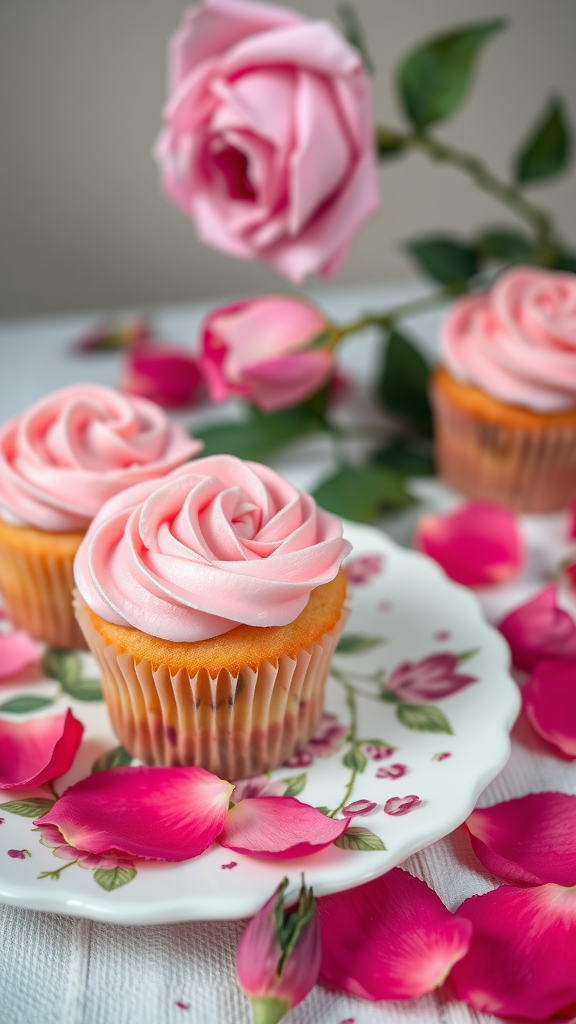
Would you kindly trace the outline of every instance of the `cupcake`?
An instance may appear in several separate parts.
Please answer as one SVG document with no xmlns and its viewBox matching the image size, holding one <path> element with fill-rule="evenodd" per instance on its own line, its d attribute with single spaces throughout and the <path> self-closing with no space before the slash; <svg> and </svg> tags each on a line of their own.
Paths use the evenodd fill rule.
<svg viewBox="0 0 576 1024">
<path fill-rule="evenodd" d="M 84 641 L 72 609 L 73 560 L 89 524 L 105 502 L 123 489 L 170 472 L 200 450 L 202 443 L 192 440 L 181 426 L 171 423 L 162 409 L 147 400 L 125 396 L 112 389 L 92 384 L 79 384 L 51 393 L 26 412 L 8 420 L 0 429 L 0 588 L 9 617 L 15 625 L 26 629 L 39 639 L 60 647 L 84 647 Z"/>
<path fill-rule="evenodd" d="M 519 266 L 504 272 L 489 292 L 460 299 L 450 308 L 441 333 L 442 364 L 434 374 L 430 391 L 435 421 L 436 455 L 439 472 L 449 485 L 470 498 L 499 501 L 524 512 L 546 512 L 560 509 L 576 496 L 576 274 Z"/>
<path fill-rule="evenodd" d="M 95 518 L 76 556 L 77 614 L 87 642 L 98 663 L 113 727 L 124 749 L 148 765 L 200 765 L 223 778 L 238 778 L 275 768 L 306 743 L 319 723 L 330 660 L 343 626 L 346 583 L 340 563 L 349 550 L 340 521 L 265 466 L 224 455 L 199 459 L 159 480 L 142 484 L 112 498 Z"/>
</svg>

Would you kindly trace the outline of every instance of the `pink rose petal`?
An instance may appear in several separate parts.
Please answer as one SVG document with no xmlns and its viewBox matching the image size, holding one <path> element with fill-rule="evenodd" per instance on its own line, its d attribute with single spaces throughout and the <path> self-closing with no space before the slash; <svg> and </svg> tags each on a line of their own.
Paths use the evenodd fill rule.
<svg viewBox="0 0 576 1024">
<path fill-rule="evenodd" d="M 126 355 L 122 390 L 148 399 L 167 409 L 183 409 L 193 405 L 196 400 L 202 376 L 196 361 L 189 350 L 159 345 L 148 345 L 128 350 Z"/>
<path fill-rule="evenodd" d="M 576 759 L 576 658 L 562 660 L 545 660 L 538 662 L 522 693 L 524 713 L 537 733 L 557 748 L 563 757 L 570 759 Z"/>
<path fill-rule="evenodd" d="M 318 898 L 323 953 L 320 977 L 327 984 L 362 998 L 372 1000 L 417 998 L 442 985 L 453 964 L 465 955 L 469 947 L 471 926 L 463 917 L 451 915 L 437 895 L 423 882 L 399 868 L 394 868 L 383 876 L 351 890 Z"/>
<path fill-rule="evenodd" d="M 534 597 L 508 614 L 499 624 L 498 628 L 509 644 L 514 665 L 526 671 L 532 670 L 538 661 L 543 659 L 576 657 L 576 624 L 567 612 L 558 607 L 556 599 L 557 591 L 555 585 L 551 583 L 545 587 Z"/>
<path fill-rule="evenodd" d="M 41 649 L 25 630 L 15 630 L 7 634 L 0 634 L 0 680 L 11 679 L 28 666 L 39 662 L 41 657 Z"/>
<path fill-rule="evenodd" d="M 171 861 L 180 861 L 200 856 L 222 831 L 233 786 L 199 767 L 154 768 L 150 767 L 119 767 L 92 775 L 68 789 L 49 812 L 40 820 L 40 824 L 56 825 L 69 845 L 90 853 L 102 853 L 112 850 L 143 858 Z"/>
<path fill-rule="evenodd" d="M 471 587 L 503 583 L 519 571 L 523 558 L 522 542 L 516 515 L 506 507 L 486 502 L 470 502 L 457 510 L 443 515 L 426 516 L 419 523 L 416 536 L 417 547 L 440 564 L 449 577 L 460 583 Z"/>
<path fill-rule="evenodd" d="M 422 800 L 416 795 L 408 795 L 404 797 L 393 797 L 387 800 L 384 806 L 384 813 L 393 816 L 402 816 L 421 806 Z"/>
<path fill-rule="evenodd" d="M 327 817 L 319 811 L 293 797 L 261 797 L 241 800 L 228 814 L 224 828 L 218 840 L 221 845 L 235 852 L 271 859 L 277 859 L 306 856 L 323 849 L 340 837 L 350 823 L 348 818 L 337 820 Z"/>
<path fill-rule="evenodd" d="M 110 869 L 120 867 L 133 867 L 133 861 L 119 851 L 109 851 L 103 854 L 95 854 L 74 847 L 67 844 L 60 830 L 57 826 L 43 823 L 43 819 L 33 822 L 41 834 L 40 843 L 45 846 L 52 849 L 55 856 L 61 859 L 69 861 L 76 861 L 80 867 L 92 870 L 100 868 Z"/>
<path fill-rule="evenodd" d="M 342 815 L 348 818 L 365 815 L 371 813 L 377 806 L 376 802 L 369 801 L 365 799 L 359 799 L 349 804 L 342 808 Z"/>
<path fill-rule="evenodd" d="M 36 788 L 66 773 L 72 765 L 82 737 L 84 727 L 69 710 L 63 714 L 17 722 L 0 718 L 0 789 L 27 790 Z"/>
<path fill-rule="evenodd" d="M 567 886 L 576 886 L 576 796 L 557 792 L 541 792 L 497 804 L 491 807 L 474 810 L 466 821 L 475 854 L 489 871 L 508 882 L 535 885 L 551 882 Z"/>
<path fill-rule="evenodd" d="M 458 998 L 480 1011 L 506 1017 L 518 1017 L 544 1021 L 569 1009 L 572 1016 L 576 999 L 576 890 L 550 884 L 529 888 L 519 888 L 505 885 L 489 893 L 465 900 L 457 912 L 472 922 L 473 931 L 469 952 L 452 970 L 451 979 Z"/>
</svg>

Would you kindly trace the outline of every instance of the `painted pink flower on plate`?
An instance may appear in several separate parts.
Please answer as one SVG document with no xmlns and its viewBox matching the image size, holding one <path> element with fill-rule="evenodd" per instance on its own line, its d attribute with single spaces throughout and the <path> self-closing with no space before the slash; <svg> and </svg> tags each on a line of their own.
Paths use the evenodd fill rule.
<svg viewBox="0 0 576 1024">
<path fill-rule="evenodd" d="M 169 98 L 164 111 L 164 129 L 156 145 L 164 194 L 194 222 L 202 241 L 237 258 L 261 260 L 289 279 L 300 283 L 309 273 L 334 274 L 342 265 L 358 228 L 380 205 L 374 140 L 371 88 L 359 54 L 327 21 L 312 21 L 287 8 L 238 0 L 206 0 L 185 12 L 180 27 L 170 43 Z"/>
<path fill-rule="evenodd" d="M 365 555 L 348 559 L 344 565 L 344 568 L 348 582 L 354 585 L 362 585 L 368 583 L 382 572 L 384 561 L 383 556 L 379 555 Z"/>
<path fill-rule="evenodd" d="M 442 985 L 453 965 L 464 956 L 470 945 L 471 925 L 463 916 L 452 915 L 434 892 L 423 882 L 399 868 L 394 868 L 383 876 L 351 890 L 321 897 L 317 900 L 322 940 L 321 980 L 333 987 L 368 1000 L 418 998 Z"/>
<path fill-rule="evenodd" d="M 238 780 L 234 783 L 234 790 L 232 796 L 232 802 L 235 804 L 245 799 L 266 796 L 283 796 L 287 787 L 287 783 L 281 780 L 275 781 L 271 780 L 267 775 L 257 775 L 249 778 Z"/>
<path fill-rule="evenodd" d="M 69 845 L 65 840 L 59 828 L 55 825 L 43 824 L 42 819 L 35 823 L 41 835 L 40 844 L 52 849 L 55 856 L 63 860 L 77 862 L 79 866 L 88 869 L 95 870 L 100 868 L 107 869 L 122 867 L 133 867 L 133 860 L 119 851 L 109 851 L 103 854 L 94 854 Z"/>
<path fill-rule="evenodd" d="M 376 802 L 370 801 L 366 799 L 359 799 L 343 807 L 341 812 L 344 817 L 352 818 L 353 817 L 366 815 L 372 812 L 377 806 Z"/>
<path fill-rule="evenodd" d="M 236 961 L 238 980 L 251 999 L 254 1012 L 254 1020 L 266 1024 L 275 1024 L 291 1008 L 301 1002 L 316 983 L 321 963 L 320 931 L 316 904 L 311 889 L 307 891 L 303 881 L 297 905 L 284 909 L 284 893 L 289 883 L 286 877 L 273 895 L 251 920 L 242 935 L 237 948 Z M 295 942 L 290 941 L 292 936 L 296 937 Z"/>
<path fill-rule="evenodd" d="M 439 563 L 449 577 L 462 584 L 471 587 L 504 583 L 519 572 L 523 559 L 523 546 L 516 515 L 506 507 L 486 502 L 471 502 L 450 513 L 425 516 L 419 522 L 416 534 L 416 544 L 419 549 Z"/>
<path fill-rule="evenodd" d="M 395 747 L 391 747 L 385 744 L 366 744 L 364 750 L 367 756 L 376 761 L 383 760 L 393 755 L 396 749 Z"/>
<path fill-rule="evenodd" d="M 402 663 L 392 671 L 386 682 L 386 691 L 395 695 L 400 701 L 418 703 L 442 699 L 458 692 L 465 687 L 477 681 L 477 677 L 456 671 L 460 661 L 460 655 L 445 653 L 440 653 L 427 656 L 419 661 Z"/>
<path fill-rule="evenodd" d="M 323 712 L 317 731 L 304 747 L 286 760 L 285 766 L 290 768 L 305 767 L 311 765 L 316 757 L 328 757 L 340 750 L 349 731 L 347 727 L 341 725 L 336 715 Z"/>
<path fill-rule="evenodd" d="M 516 667 L 530 672 L 541 659 L 576 657 L 576 625 L 572 617 L 557 605 L 557 587 L 551 582 L 532 598 L 505 616 L 497 626 L 510 646 L 513 662 Z"/>
<path fill-rule="evenodd" d="M 0 681 L 10 680 L 28 666 L 39 662 L 41 657 L 41 649 L 25 630 L 14 630 L 8 633 L 0 633 Z"/>
<path fill-rule="evenodd" d="M 125 357 L 123 377 L 121 387 L 124 392 L 146 398 L 167 409 L 184 409 L 193 405 L 197 398 L 202 378 L 198 363 L 187 349 L 150 344 L 145 346 L 129 349 Z"/>
<path fill-rule="evenodd" d="M 269 859 L 280 859 L 307 856 L 323 849 L 335 841 L 348 828 L 349 818 L 337 820 L 327 817 L 315 808 L 292 797 L 269 797 L 243 799 L 229 811 L 221 835 L 217 838 L 220 844 L 234 852 Z"/>
<path fill-rule="evenodd" d="M 19 721 L 0 719 L 0 789 L 20 791 L 34 789 L 65 774 L 72 765 L 80 743 L 84 728 L 69 710 L 61 714 Z"/>
<path fill-rule="evenodd" d="M 576 759 L 576 658 L 567 659 L 544 660 L 537 663 L 522 692 L 523 708 L 525 714 L 535 731 L 546 740 L 554 745 L 565 759 Z"/>
<path fill-rule="evenodd" d="M 398 763 L 396 764 L 392 764 L 388 766 L 379 768 L 376 773 L 376 777 L 381 779 L 384 778 L 395 779 L 403 777 L 409 770 L 407 766 L 403 764 Z"/>
<path fill-rule="evenodd" d="M 566 886 L 576 886 L 576 796 L 558 792 L 541 792 L 500 803 L 490 807 L 475 809 L 466 821 L 475 854 L 489 871 L 508 882 L 535 885 L 551 882 Z"/>
<path fill-rule="evenodd" d="M 391 816 L 402 816 L 421 806 L 423 802 L 417 795 L 412 794 L 404 797 L 393 797 L 388 799 L 384 806 L 384 813 Z"/>
<path fill-rule="evenodd" d="M 198 856 L 205 851 L 222 831 L 233 786 L 199 767 L 154 768 L 150 767 L 120 767 L 94 774 L 69 788 L 37 824 L 57 826 L 67 844 L 88 853 L 106 854 L 112 851 L 140 858 L 168 861 L 182 861 Z"/>
<path fill-rule="evenodd" d="M 482 1012 L 507 1017 L 544 1021 L 554 1018 L 573 1019 L 576 991 L 575 951 L 576 947 L 576 889 L 550 884 L 527 888 L 504 885 L 494 891 L 467 899 L 457 912 L 472 923 L 472 936 L 469 953 L 452 968 L 451 981 L 458 998 Z"/>
<path fill-rule="evenodd" d="M 268 412 L 298 404 L 314 393 L 329 379 L 333 366 L 332 352 L 326 347 L 327 336 L 323 346 L 310 344 L 329 331 L 328 324 L 311 304 L 296 297 L 286 296 L 264 296 L 218 308 L 209 314 L 202 327 L 200 364 L 213 401 L 220 402 L 231 396 L 239 395 L 262 410 Z"/>
</svg>

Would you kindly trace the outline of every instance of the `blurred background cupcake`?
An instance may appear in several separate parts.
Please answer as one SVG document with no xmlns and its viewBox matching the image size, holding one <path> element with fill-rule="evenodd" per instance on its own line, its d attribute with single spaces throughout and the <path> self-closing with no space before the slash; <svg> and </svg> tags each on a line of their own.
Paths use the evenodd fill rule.
<svg viewBox="0 0 576 1024">
<path fill-rule="evenodd" d="M 307 743 L 319 724 L 330 660 L 345 621 L 346 579 L 340 564 L 350 549 L 339 520 L 264 465 L 221 455 L 196 460 L 161 480 L 144 483 L 111 499 L 95 518 L 75 560 L 78 618 L 100 669 L 112 725 L 124 749 L 148 765 L 199 765 L 227 779 L 244 777 L 274 768 Z"/>
<path fill-rule="evenodd" d="M 49 394 L 25 412 L 7 421 L 0 429 L 0 590 L 11 622 L 52 645 L 75 648 L 86 646 L 72 609 L 73 560 L 91 520 L 106 501 L 126 487 L 167 473 L 199 452 L 203 444 L 190 438 L 182 427 L 170 422 L 165 412 L 148 400 L 125 396 L 113 389 L 92 384 L 77 384 Z"/>
<path fill-rule="evenodd" d="M 441 363 L 432 380 L 431 393 L 435 422 L 437 468 L 450 487 L 471 498 L 499 501 L 525 512 L 547 512 L 562 508 L 576 496 L 576 274 L 526 267 L 517 267 L 504 272 L 489 292 L 455 301 L 444 322 L 441 337 Z"/>
</svg>

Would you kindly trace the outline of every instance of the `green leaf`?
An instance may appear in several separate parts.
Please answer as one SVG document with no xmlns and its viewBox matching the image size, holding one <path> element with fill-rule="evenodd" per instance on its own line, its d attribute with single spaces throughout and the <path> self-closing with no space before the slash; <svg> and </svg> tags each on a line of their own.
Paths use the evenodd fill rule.
<svg viewBox="0 0 576 1024">
<path fill-rule="evenodd" d="M 449 721 L 440 709 L 432 705 L 399 703 L 396 709 L 398 720 L 406 727 L 413 730 L 424 732 L 454 734 Z"/>
<path fill-rule="evenodd" d="M 451 285 L 466 281 L 478 272 L 478 257 L 475 249 L 453 238 L 446 236 L 430 236 L 419 240 L 415 240 L 406 244 L 406 249 L 421 270 L 433 280 L 445 285 Z"/>
<path fill-rule="evenodd" d="M 257 461 L 265 461 L 276 451 L 299 437 L 325 430 L 326 426 L 320 414 L 307 403 L 300 406 L 265 415 L 252 407 L 248 412 L 248 419 L 240 422 L 227 422 L 194 429 L 194 437 L 204 441 L 203 456 L 225 453 Z"/>
<path fill-rule="evenodd" d="M 477 648 L 469 649 L 464 651 L 458 655 L 460 663 L 467 661 L 474 657 L 474 656 L 480 652 L 480 647 L 475 647 Z"/>
<path fill-rule="evenodd" d="M 568 126 L 560 99 L 553 98 L 518 153 L 514 163 L 514 174 L 517 182 L 524 183 L 547 179 L 561 172 L 569 162 L 571 146 Z"/>
<path fill-rule="evenodd" d="M 342 759 L 342 764 L 346 767 L 360 773 L 364 771 L 368 762 L 368 759 L 360 747 L 352 746 L 344 755 Z"/>
<path fill-rule="evenodd" d="M 96 759 L 92 766 L 91 773 L 96 773 L 121 766 L 129 766 L 132 761 L 132 757 L 122 746 L 118 746 L 110 750 L 105 751 Z"/>
<path fill-rule="evenodd" d="M 318 811 L 326 816 L 330 816 L 331 812 L 331 809 L 326 806 L 322 805 L 315 807 Z"/>
<path fill-rule="evenodd" d="M 101 680 L 94 678 L 81 678 L 75 684 L 63 685 L 65 691 L 71 698 L 85 702 L 102 701 L 104 700 Z"/>
<path fill-rule="evenodd" d="M 395 330 L 390 334 L 385 353 L 385 360 L 379 382 L 379 395 L 384 404 L 394 413 L 411 423 L 423 433 L 430 434 L 432 430 L 432 418 L 428 395 L 428 384 L 430 368 L 417 348 L 406 335 Z"/>
<path fill-rule="evenodd" d="M 357 827 L 349 826 L 346 830 L 339 838 L 335 840 L 334 845 L 346 850 L 367 851 L 377 851 L 386 850 L 385 844 L 375 833 L 363 827 Z"/>
<path fill-rule="evenodd" d="M 288 784 L 284 796 L 296 797 L 305 788 L 307 780 L 307 773 L 302 773 L 302 774 L 283 779 L 281 781 Z"/>
<path fill-rule="evenodd" d="M 53 699 L 32 695 L 23 695 L 23 696 L 12 698 L 4 702 L 0 707 L 1 712 L 17 714 L 22 714 L 42 709 L 49 706 L 53 703 Z"/>
<path fill-rule="evenodd" d="M 350 654 L 361 653 L 369 650 L 384 643 L 385 639 L 379 636 L 372 636 L 361 634 L 348 634 L 342 636 L 335 651 L 336 654 Z"/>
<path fill-rule="evenodd" d="M 383 160 L 392 158 L 401 154 L 406 147 L 406 136 L 398 132 L 394 132 L 382 127 L 378 127 L 376 131 L 376 146 L 379 159 Z"/>
<path fill-rule="evenodd" d="M 560 270 L 576 273 L 576 253 L 572 253 L 564 250 L 559 256 L 556 263 L 556 268 Z"/>
<path fill-rule="evenodd" d="M 476 59 L 482 46 L 495 34 L 503 29 L 506 23 L 503 19 L 493 19 L 433 38 L 420 45 L 406 56 L 397 71 L 397 84 L 401 100 L 407 117 L 418 130 L 422 131 L 432 124 L 443 121 L 455 113 L 467 95 L 475 68 Z"/>
<path fill-rule="evenodd" d="M 336 474 L 322 482 L 313 493 L 314 498 L 323 508 L 345 518 L 360 522 L 372 522 L 380 513 L 393 509 L 404 508 L 414 503 L 415 499 L 406 491 L 398 474 L 383 467 L 375 466 L 343 466 Z"/>
<path fill-rule="evenodd" d="M 486 260 L 495 260 L 509 262 L 532 262 L 535 256 L 534 245 L 528 237 L 517 231 L 506 228 L 493 227 L 485 230 L 477 237 L 476 245 L 480 258 Z"/>
<path fill-rule="evenodd" d="M 0 809 L 23 817 L 35 819 L 41 817 L 49 811 L 53 806 L 56 801 L 46 798 L 33 798 L 26 800 L 15 800 L 0 804 Z"/>
<path fill-rule="evenodd" d="M 357 12 L 354 6 L 350 3 L 342 3 L 338 6 L 337 13 L 341 23 L 343 34 L 348 40 L 359 52 L 366 71 L 371 75 L 375 75 L 375 69 L 374 64 L 368 49 L 364 30 Z"/>
<path fill-rule="evenodd" d="M 425 476 L 434 475 L 435 471 L 434 461 L 431 453 L 424 452 L 416 450 L 409 445 L 405 439 L 397 439 L 386 447 L 378 450 L 371 456 L 373 464 L 385 466 L 394 470 L 404 477 Z"/>
<path fill-rule="evenodd" d="M 128 867 L 119 867 L 111 869 L 106 869 L 100 868 L 94 871 L 94 879 L 103 889 L 109 892 L 121 887 L 133 880 L 137 873 L 136 869 Z"/>
<path fill-rule="evenodd" d="M 42 667 L 47 676 L 60 682 L 64 689 L 75 684 L 80 677 L 81 671 L 81 661 L 77 653 L 73 651 L 61 649 L 54 647 L 49 647 L 46 651 L 42 660 Z"/>
</svg>

